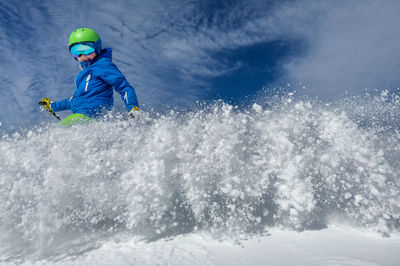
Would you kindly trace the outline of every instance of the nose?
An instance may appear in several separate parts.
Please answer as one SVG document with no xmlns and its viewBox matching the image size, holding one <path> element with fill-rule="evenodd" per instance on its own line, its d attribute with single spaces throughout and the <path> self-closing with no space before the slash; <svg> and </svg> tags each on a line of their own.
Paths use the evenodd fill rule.
<svg viewBox="0 0 400 266">
<path fill-rule="evenodd" d="M 87 62 L 89 60 L 88 56 L 82 54 L 77 57 L 82 61 Z"/>
</svg>

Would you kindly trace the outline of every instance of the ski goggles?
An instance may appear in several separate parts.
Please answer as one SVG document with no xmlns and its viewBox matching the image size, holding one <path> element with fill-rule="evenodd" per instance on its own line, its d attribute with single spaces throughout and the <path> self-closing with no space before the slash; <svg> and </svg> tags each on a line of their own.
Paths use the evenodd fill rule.
<svg viewBox="0 0 400 266">
<path fill-rule="evenodd" d="M 94 52 L 95 50 L 91 45 L 90 43 L 81 43 L 74 45 L 70 48 L 70 52 L 72 56 L 76 58 L 82 55 L 88 55 Z"/>
</svg>

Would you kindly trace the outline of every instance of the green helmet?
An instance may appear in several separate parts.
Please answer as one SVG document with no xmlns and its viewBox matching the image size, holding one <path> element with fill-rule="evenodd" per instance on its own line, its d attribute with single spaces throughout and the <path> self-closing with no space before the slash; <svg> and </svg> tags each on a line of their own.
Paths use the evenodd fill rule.
<svg viewBox="0 0 400 266">
<path fill-rule="evenodd" d="M 69 39 L 69 48 L 70 50 L 72 46 L 77 43 L 86 42 L 93 42 L 95 47 L 94 47 L 96 51 L 97 54 L 100 54 L 101 50 L 101 40 L 98 34 L 93 30 L 89 28 L 78 28 L 71 33 Z"/>
<path fill-rule="evenodd" d="M 70 46 L 75 43 L 86 42 L 95 42 L 99 39 L 99 35 L 93 30 L 89 28 L 79 28 L 72 32 L 69 38 L 69 46 Z"/>
</svg>

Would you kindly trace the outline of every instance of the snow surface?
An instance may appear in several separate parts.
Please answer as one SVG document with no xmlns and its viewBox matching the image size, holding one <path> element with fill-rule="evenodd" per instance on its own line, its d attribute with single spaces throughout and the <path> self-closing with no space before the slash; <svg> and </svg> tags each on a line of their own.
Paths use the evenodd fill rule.
<svg viewBox="0 0 400 266">
<path fill-rule="evenodd" d="M 232 266 L 251 265 L 255 266 L 270 265 L 324 265 L 331 266 L 336 265 L 369 266 L 386 265 L 384 266 L 398 265 L 400 261 L 400 234 L 390 238 L 383 238 L 374 234 L 354 230 L 353 228 L 335 228 L 318 231 L 307 231 L 299 233 L 290 231 L 272 230 L 268 236 L 257 236 L 250 238 L 242 239 L 238 242 L 223 240 L 218 240 L 206 234 L 195 234 L 183 235 L 173 238 L 149 242 L 142 241 L 136 238 L 127 239 L 123 238 L 105 242 L 98 248 L 85 253 L 50 261 L 43 260 L 34 262 L 28 261 L 21 265 L 160 265 L 179 265 L 183 266 L 208 265 L 228 265 Z"/>
</svg>

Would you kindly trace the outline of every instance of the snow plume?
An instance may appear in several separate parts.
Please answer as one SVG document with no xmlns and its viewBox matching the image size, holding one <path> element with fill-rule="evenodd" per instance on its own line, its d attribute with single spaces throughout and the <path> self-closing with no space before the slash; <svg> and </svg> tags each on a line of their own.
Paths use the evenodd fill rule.
<svg viewBox="0 0 400 266">
<path fill-rule="evenodd" d="M 341 107 L 303 100 L 294 100 L 290 94 L 265 103 L 257 102 L 246 111 L 221 102 L 202 106 L 191 112 L 172 112 L 167 115 L 147 114 L 139 122 L 109 119 L 69 128 L 46 126 L 30 131 L 3 135 L 0 142 L 0 235 L 2 256 L 18 256 L 24 253 L 44 255 L 65 248 L 70 242 L 69 253 L 77 246 L 81 249 L 96 235 L 112 235 L 122 231 L 152 239 L 202 230 L 231 237 L 240 232 L 259 233 L 274 227 L 296 230 L 320 229 L 335 223 L 344 223 L 386 234 L 400 230 L 399 164 L 400 137 L 399 128 L 367 119 L 365 108 L 371 104 L 395 118 L 399 117 L 399 97 L 367 97 L 351 109 L 345 104 Z M 362 119 L 355 107 L 364 110 Z"/>
</svg>

